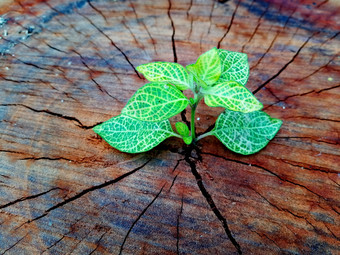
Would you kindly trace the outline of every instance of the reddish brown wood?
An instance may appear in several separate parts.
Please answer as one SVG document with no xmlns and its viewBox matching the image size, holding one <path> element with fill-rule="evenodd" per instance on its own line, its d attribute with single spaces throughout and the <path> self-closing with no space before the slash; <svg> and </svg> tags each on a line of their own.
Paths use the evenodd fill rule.
<svg viewBox="0 0 340 255">
<path fill-rule="evenodd" d="M 128 1 L 88 0 L 60 1 L 6 0 L 0 4 L 0 54 L 0 254 L 237 254 L 238 250 L 245 254 L 340 254 L 339 186 L 340 182 L 339 118 L 340 106 L 339 41 L 340 18 L 339 2 L 334 0 L 297 1 L 261 0 L 200 1 L 196 0 Z M 272 116 L 283 120 L 283 126 L 277 135 L 264 150 L 252 156 L 241 156 L 228 151 L 216 138 L 208 137 L 200 141 L 197 148 L 188 148 L 177 138 L 168 139 L 150 152 L 139 154 L 126 154 L 113 149 L 92 131 L 92 127 L 118 114 L 134 92 L 146 82 L 135 70 L 135 66 L 152 61 L 175 61 L 184 65 L 193 63 L 200 54 L 215 46 L 248 54 L 251 71 L 247 86 L 265 105 L 264 110 Z M 203 132 L 211 126 L 222 109 L 209 108 L 202 104 L 197 111 L 197 132 Z M 184 118 L 184 114 L 171 119 L 173 123 Z"/>
</svg>

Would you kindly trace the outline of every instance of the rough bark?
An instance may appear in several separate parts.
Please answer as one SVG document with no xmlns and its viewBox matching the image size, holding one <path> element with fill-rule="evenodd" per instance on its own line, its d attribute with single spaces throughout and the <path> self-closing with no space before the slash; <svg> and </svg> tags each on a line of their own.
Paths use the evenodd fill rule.
<svg viewBox="0 0 340 255">
<path fill-rule="evenodd" d="M 262 0 L 207 1 L 189 0 L 134 1 L 84 0 L 60 1 L 6 0 L 1 4 L 0 79 L 0 254 L 239 254 L 340 254 L 340 195 L 339 191 L 340 155 L 340 88 L 339 57 L 340 3 L 335 0 L 296 1 Z M 177 138 L 168 139 L 150 152 L 131 155 L 113 149 L 94 133 L 90 128 L 119 113 L 133 93 L 146 82 L 135 70 L 135 66 L 152 61 L 174 61 L 184 65 L 193 63 L 200 54 L 216 46 L 224 49 L 247 52 L 251 69 L 247 86 L 265 105 L 264 110 L 272 116 L 283 120 L 283 125 L 276 138 L 262 151 L 252 156 L 241 156 L 228 151 L 216 138 L 208 137 L 200 141 L 197 147 L 187 147 Z M 207 107 L 202 103 L 197 110 L 197 131 L 202 132 L 211 128 L 221 109 Z M 173 123 L 186 117 L 185 113 L 174 118 Z"/>
</svg>

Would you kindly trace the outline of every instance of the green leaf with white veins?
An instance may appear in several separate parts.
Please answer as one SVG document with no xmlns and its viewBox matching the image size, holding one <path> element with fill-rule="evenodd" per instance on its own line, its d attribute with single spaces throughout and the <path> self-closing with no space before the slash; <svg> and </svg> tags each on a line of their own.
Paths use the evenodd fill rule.
<svg viewBox="0 0 340 255">
<path fill-rule="evenodd" d="M 189 74 L 187 72 L 184 67 L 179 64 L 175 63 L 163 62 L 154 62 L 152 63 L 144 64 L 137 67 L 136 69 L 144 75 L 147 80 L 154 82 L 161 82 L 159 81 L 170 83 L 174 85 L 181 90 L 187 90 L 190 86 Z"/>
<path fill-rule="evenodd" d="M 165 120 L 160 122 L 149 122 L 137 120 L 128 116 L 122 115 L 114 117 L 103 123 L 94 127 L 93 130 L 99 135 L 107 142 L 113 147 L 121 151 L 131 153 L 137 153 L 147 151 L 151 149 L 156 146 L 164 140 L 174 135 L 174 133 L 171 127 L 169 120 Z"/>
<path fill-rule="evenodd" d="M 280 128 L 282 121 L 278 119 L 272 118 L 266 113 L 261 111 L 257 111 L 249 113 L 245 113 L 230 111 L 225 111 L 217 119 L 214 130 L 212 132 L 226 147 L 233 151 L 244 155 L 248 155 L 257 152 L 266 146 L 271 139 L 273 138 Z"/>
<path fill-rule="evenodd" d="M 220 55 L 222 70 L 221 76 L 218 82 L 231 81 L 236 81 L 242 84 L 242 85 L 246 85 L 247 82 L 249 77 L 249 67 L 247 54 L 239 52 L 227 51 L 228 50 L 219 49 L 218 52 L 219 57 Z"/>
<path fill-rule="evenodd" d="M 259 110 L 263 108 L 262 103 L 258 101 L 254 95 L 244 86 L 236 82 L 232 81 L 220 83 L 214 86 L 204 90 L 202 90 L 204 97 L 205 102 L 208 106 L 215 107 L 224 107 L 230 110 L 242 112 L 246 113 Z"/>
<path fill-rule="evenodd" d="M 244 85 L 247 83 L 249 75 L 249 67 L 247 55 L 244 53 L 234 52 L 221 49 L 219 49 L 218 54 L 221 60 L 221 66 L 222 70 L 220 78 L 218 82 L 233 81 L 239 82 L 240 84 Z"/>
<path fill-rule="evenodd" d="M 161 82 L 155 82 L 153 83 L 149 83 L 140 88 L 132 97 L 128 102 L 126 106 L 123 108 L 122 113 L 131 117 L 144 121 L 153 121 L 155 122 L 167 119 L 179 113 L 185 109 L 189 103 L 189 100 L 185 97 L 181 91 L 172 85 Z"/>
<path fill-rule="evenodd" d="M 195 64 L 193 64 L 186 66 L 187 69 L 197 77 L 202 80 L 209 86 L 213 85 L 220 77 L 221 73 L 221 61 L 216 47 L 215 47 L 203 54 L 199 57 Z"/>
</svg>

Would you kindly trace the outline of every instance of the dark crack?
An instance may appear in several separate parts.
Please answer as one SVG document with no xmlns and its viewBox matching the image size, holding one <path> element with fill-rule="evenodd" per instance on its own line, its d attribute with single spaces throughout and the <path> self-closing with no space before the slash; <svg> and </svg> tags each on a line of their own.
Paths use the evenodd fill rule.
<svg viewBox="0 0 340 255">
<path fill-rule="evenodd" d="M 123 21 L 121 21 L 123 25 L 129 32 L 133 39 L 136 45 L 140 48 L 144 50 L 144 46 L 142 45 L 141 44 L 137 39 L 135 35 L 128 25 L 127 25 L 124 16 L 122 20 Z"/>
<path fill-rule="evenodd" d="M 178 176 L 178 174 L 176 174 L 175 177 L 174 177 L 172 182 L 170 186 L 168 191 L 170 192 Z"/>
<path fill-rule="evenodd" d="M 282 250 L 280 246 L 273 240 L 266 235 L 265 233 L 261 233 L 261 234 L 254 230 L 250 230 L 255 233 L 262 238 L 264 237 L 270 241 L 282 252 Z"/>
<path fill-rule="evenodd" d="M 19 45 L 17 44 L 23 45 L 30 50 L 34 50 L 40 53 L 41 53 L 43 52 L 39 49 L 32 47 L 28 45 L 22 41 L 16 41 L 7 39 L 3 37 L 1 39 L 6 42 L 10 45 L 14 45 L 12 46 Z M 17 24 L 19 23 L 13 22 Z"/>
<path fill-rule="evenodd" d="M 48 47 L 54 50 L 65 54 L 69 54 L 69 53 L 58 48 L 49 44 L 50 43 L 44 42 Z"/>
<path fill-rule="evenodd" d="M 133 69 L 134 71 L 140 79 L 142 79 L 138 72 L 132 63 L 122 49 L 121 50 L 108 35 L 101 29 L 95 24 L 93 23 L 91 19 L 90 19 L 84 15 L 80 13 L 78 14 L 80 15 L 88 21 L 97 31 L 110 41 L 111 45 L 117 49 L 123 56 L 125 59 Z"/>
<path fill-rule="evenodd" d="M 188 38 L 188 41 L 192 33 L 193 27 L 193 18 L 191 14 L 190 13 L 191 9 L 193 5 L 193 0 L 190 0 L 189 8 L 187 9 L 186 14 L 188 21 L 190 16 L 190 28 L 188 36 L 187 40 Z"/>
<path fill-rule="evenodd" d="M 323 224 L 329 232 L 330 232 L 334 239 L 338 240 L 339 242 L 340 240 L 340 238 L 328 227 L 326 223 L 323 222 Z"/>
<path fill-rule="evenodd" d="M 280 161 L 284 162 L 286 164 L 290 165 L 294 167 L 302 168 L 306 170 L 315 171 L 324 173 L 329 174 L 329 173 L 333 174 L 337 174 L 340 172 L 335 170 L 329 169 L 324 169 L 313 167 L 309 164 L 309 166 L 305 165 L 306 164 L 301 165 L 297 164 L 297 161 L 295 164 L 292 162 L 285 159 L 280 159 Z"/>
<path fill-rule="evenodd" d="M 257 32 L 259 27 L 260 27 L 261 23 L 261 21 L 263 17 L 267 12 L 268 10 L 270 5 L 268 4 L 266 8 L 262 13 L 258 19 L 257 21 L 257 25 L 254 30 L 252 34 L 248 40 L 242 47 L 241 53 L 242 52 L 244 52 L 244 48 L 250 43 Z"/>
<path fill-rule="evenodd" d="M 171 16 L 171 6 L 172 8 L 171 0 L 168 0 L 169 5 L 168 7 L 168 11 L 167 13 L 171 23 L 172 31 L 173 31 L 172 34 L 171 38 L 172 44 L 173 54 L 174 58 L 174 62 L 177 63 L 177 57 L 175 41 L 175 28 L 173 20 Z"/>
<path fill-rule="evenodd" d="M 0 149 L 0 152 L 8 153 L 17 154 L 25 154 L 25 153 L 17 151 L 7 150 Z M 3 176 L 2 174 L 1 176 Z"/>
<path fill-rule="evenodd" d="M 53 210 L 63 206 L 68 203 L 80 198 L 88 193 L 96 190 L 101 189 L 108 186 L 118 182 L 123 179 L 127 177 L 141 169 L 147 165 L 152 159 L 149 159 L 142 165 L 118 177 L 112 180 L 110 180 L 100 184 L 92 186 L 92 187 L 85 189 L 79 193 L 74 196 L 67 199 L 60 203 L 59 203 L 52 207 L 46 210 L 47 213 Z"/>
<path fill-rule="evenodd" d="M 212 2 L 209 18 L 209 24 L 210 22 L 208 30 L 207 35 L 209 35 L 211 28 L 212 24 L 212 20 L 213 12 L 215 8 L 214 9 L 215 5 L 215 1 L 212 1 Z"/>
<path fill-rule="evenodd" d="M 142 24 L 143 27 L 147 33 L 150 39 L 153 46 L 154 51 L 156 54 L 156 55 L 158 54 L 156 48 L 156 42 L 154 38 L 152 36 L 150 32 L 147 27 L 143 21 L 144 20 L 139 19 L 137 12 L 134 5 L 131 1 L 132 0 L 129 0 L 130 5 L 134 13 L 137 23 Z"/>
<path fill-rule="evenodd" d="M 315 8 L 319 8 L 323 5 L 327 3 L 329 0 L 324 0 L 324 1 L 318 4 Z"/>
<path fill-rule="evenodd" d="M 61 25 L 64 27 L 69 27 L 64 23 L 62 22 L 57 18 L 58 15 L 67 17 L 67 16 L 63 15 L 65 14 L 61 12 L 57 9 L 52 6 L 49 2 L 45 1 L 43 1 L 44 4 L 56 14 L 59 14 L 57 15 L 55 15 L 54 19 Z M 44 30 L 45 30 L 59 37 L 59 36 L 63 37 L 66 41 L 71 42 L 67 37 L 63 34 L 58 33 L 58 34 L 54 31 L 49 29 L 46 25 L 44 28 Z M 74 28 L 72 27 L 74 26 L 70 25 L 71 28 Z"/>
<path fill-rule="evenodd" d="M 249 188 L 257 194 L 271 206 L 277 209 L 279 211 L 281 211 L 284 210 L 271 202 L 265 197 L 260 193 L 252 187 L 249 185 L 248 185 L 245 187 Z"/>
<path fill-rule="evenodd" d="M 259 65 L 262 60 L 267 54 L 271 49 L 273 47 L 274 43 L 279 35 L 280 33 L 280 31 L 276 31 L 276 33 L 274 37 L 266 51 L 264 52 L 255 65 L 250 68 L 250 70 L 254 69 L 255 68 Z"/>
<path fill-rule="evenodd" d="M 190 120 L 189 122 L 186 116 L 186 109 L 184 109 L 181 113 L 181 117 L 182 121 L 188 125 L 189 128 L 190 126 Z"/>
<path fill-rule="evenodd" d="M 18 160 L 35 160 L 33 161 L 46 160 L 55 161 L 62 160 L 67 161 L 71 161 L 73 160 L 62 157 L 58 157 L 54 158 L 44 156 L 42 157 L 36 157 L 32 156 L 32 157 L 21 158 Z"/>
<path fill-rule="evenodd" d="M 75 50 L 73 49 L 72 51 L 80 57 L 82 63 L 89 71 L 90 78 L 95 84 L 100 91 L 106 94 L 110 97 L 116 100 L 118 99 L 113 96 L 105 89 L 95 80 L 93 76 L 94 70 L 91 68 L 89 66 L 86 62 L 82 55 Z"/>
<path fill-rule="evenodd" d="M 1 79 L 2 79 L 9 82 L 18 83 L 34 83 L 34 81 L 24 80 L 16 80 L 9 78 L 3 77 L 2 75 Z"/>
<path fill-rule="evenodd" d="M 76 200 L 93 191 L 104 188 L 115 183 L 116 183 L 129 176 L 146 166 L 152 159 L 152 158 L 148 160 L 144 163 L 144 164 L 120 176 L 116 178 L 94 186 L 88 188 L 83 190 L 75 195 L 49 208 L 41 215 L 33 219 L 29 220 L 18 227 L 19 228 L 25 224 L 30 223 L 46 216 L 52 211 L 65 205 Z"/>
<path fill-rule="evenodd" d="M 255 167 L 263 170 L 278 178 L 280 180 L 302 188 L 313 194 L 318 197 L 325 201 L 327 203 L 329 203 L 328 199 L 311 190 L 311 189 L 303 185 L 292 181 L 286 178 L 281 177 L 280 175 L 274 172 L 259 165 L 251 163 L 251 167 Z M 226 157 L 211 153 L 207 152 L 201 152 L 201 154 L 211 155 L 212 156 L 224 159 L 224 160 L 241 164 L 249 166 L 250 163 L 244 162 L 239 160 L 226 158 Z"/>
<path fill-rule="evenodd" d="M 333 211 L 337 214 L 340 215 L 340 212 L 336 211 L 338 210 L 332 206 L 330 206 L 332 210 Z"/>
<path fill-rule="evenodd" d="M 173 172 L 176 170 L 179 165 L 181 161 L 186 160 L 183 158 L 178 160 L 177 161 L 177 162 L 175 166 L 172 171 Z"/>
<path fill-rule="evenodd" d="M 60 188 L 58 187 L 54 187 L 56 188 L 52 188 L 44 192 L 39 193 L 34 195 L 22 197 L 13 201 L 10 202 L 3 205 L 0 205 L 0 209 L 3 209 L 10 206 L 18 203 L 21 202 L 32 199 L 42 196 L 54 190 L 60 190 Z"/>
<path fill-rule="evenodd" d="M 193 21 L 194 21 L 192 16 L 191 15 L 190 28 L 189 34 L 188 37 L 188 41 L 190 38 L 192 33 L 193 27 Z"/>
<path fill-rule="evenodd" d="M 97 123 L 93 125 L 87 126 L 81 123 L 77 118 L 70 116 L 63 115 L 59 113 L 51 112 L 51 111 L 46 109 L 38 110 L 31 107 L 27 106 L 23 104 L 0 104 L 0 106 L 18 106 L 23 107 L 35 112 L 40 113 L 45 113 L 49 115 L 54 116 L 68 120 L 75 121 L 80 128 L 85 129 L 91 129 L 95 126 L 96 126 L 102 123 L 102 122 Z"/>
<path fill-rule="evenodd" d="M 149 207 L 154 203 L 161 193 L 162 192 L 165 185 L 165 183 L 160 190 L 149 204 L 145 207 L 132 224 L 129 229 L 125 236 L 120 248 L 119 254 L 122 254 L 124 247 L 125 244 L 129 235 L 133 228 L 144 214 L 145 214 Z"/>
<path fill-rule="evenodd" d="M 314 90 L 308 91 L 303 93 L 295 94 L 288 96 L 283 99 L 278 99 L 278 101 L 265 107 L 263 110 L 267 109 L 268 108 L 281 102 L 284 102 L 290 98 L 295 97 L 299 97 L 307 95 L 314 93 L 320 94 L 320 93 L 340 87 L 340 84 L 337 84 L 337 85 L 322 89 L 318 90 L 312 89 Z M 340 121 L 336 120 L 325 119 L 314 117 L 310 117 L 313 118 L 314 118 L 322 120 L 326 120 L 338 122 Z M 309 118 L 306 116 L 302 116 L 302 118 Z"/>
<path fill-rule="evenodd" d="M 318 48 L 321 49 L 325 48 L 323 46 L 330 41 L 337 37 L 340 33 L 340 31 L 337 32 L 332 36 L 329 38 L 328 38 L 323 42 L 322 42 Z M 311 63 L 314 59 L 317 54 L 317 52 L 315 52 L 312 56 L 310 62 Z"/>
<path fill-rule="evenodd" d="M 69 231 L 62 235 L 62 237 L 60 238 L 55 242 L 40 253 L 41 254 L 42 254 L 48 251 L 59 243 L 69 234 L 71 234 L 73 230 L 72 230 L 75 225 L 79 223 L 78 222 L 82 221 L 83 219 L 90 216 L 91 215 L 86 214 L 84 215 L 79 218 L 71 225 L 69 229 L 70 229 Z M 109 203 L 104 205 L 98 210 L 100 211 L 105 207 L 110 204 L 112 204 L 112 202 Z"/>
<path fill-rule="evenodd" d="M 91 233 L 92 231 L 96 230 L 97 226 L 96 224 L 95 226 L 88 231 L 86 231 L 89 228 L 85 228 L 87 229 L 83 232 L 85 232 L 85 234 L 81 236 L 82 237 L 76 239 L 77 242 L 73 245 L 72 250 L 67 254 L 74 254 L 72 253 L 76 250 L 80 243 L 82 243 L 84 239 L 88 237 Z"/>
<path fill-rule="evenodd" d="M 239 0 L 232 15 L 230 23 L 227 29 L 227 30 L 222 37 L 218 42 L 217 47 L 219 49 L 222 42 L 229 32 L 233 23 L 234 18 L 240 4 L 241 0 Z"/>
<path fill-rule="evenodd" d="M 57 92 L 61 93 L 66 96 L 66 97 L 71 99 L 79 103 L 80 103 L 79 100 L 78 100 L 72 96 L 71 97 L 70 93 L 66 92 L 67 91 L 60 90 L 53 86 L 50 82 L 42 80 L 43 79 L 40 79 L 36 80 L 48 86 L 54 90 L 59 91 Z M 66 78 L 65 80 L 67 80 Z"/>
<path fill-rule="evenodd" d="M 334 55 L 326 64 L 321 66 L 314 71 L 308 75 L 302 78 L 297 79 L 297 81 L 301 82 L 302 81 L 312 76 L 317 73 L 321 70 L 328 67 L 328 66 L 337 56 L 338 55 Z"/>
<path fill-rule="evenodd" d="M 46 252 L 55 246 L 63 240 L 66 236 L 66 233 L 65 235 L 64 235 L 54 243 L 48 247 L 43 251 L 39 254 L 42 254 Z M 72 231 L 70 231 L 67 233 L 68 234 Z"/>
<path fill-rule="evenodd" d="M 52 72 L 53 72 L 53 70 L 46 68 L 44 68 L 33 63 L 32 63 L 25 61 L 18 59 L 20 58 L 15 58 L 15 59 L 24 64 L 30 66 L 34 67 L 38 69 L 47 71 Z"/>
<path fill-rule="evenodd" d="M 276 100 L 280 100 L 280 98 L 273 93 L 271 89 L 267 87 L 266 89 Z"/>
<path fill-rule="evenodd" d="M 99 248 L 100 244 L 101 241 L 108 232 L 110 230 L 105 231 L 103 234 L 102 234 L 98 240 L 97 240 L 95 249 L 94 249 L 88 254 L 91 255 L 92 254 Z"/>
<path fill-rule="evenodd" d="M 179 174 L 179 173 L 174 176 L 176 177 L 174 177 L 172 182 L 170 186 L 168 191 L 170 192 L 173 186 L 174 185 L 177 178 Z M 173 174 L 179 165 L 180 163 L 180 162 L 184 160 L 184 158 L 177 160 L 176 164 L 173 169 L 172 172 Z"/>
<path fill-rule="evenodd" d="M 337 85 L 323 89 L 316 91 L 316 93 L 321 93 L 321 92 L 330 90 L 340 87 L 340 84 L 337 84 Z"/>
<path fill-rule="evenodd" d="M 226 234 L 236 249 L 238 253 L 238 254 L 242 254 L 241 247 L 233 236 L 229 228 L 226 218 L 225 218 L 217 207 L 214 201 L 209 193 L 205 187 L 203 183 L 202 177 L 199 173 L 196 168 L 196 163 L 192 160 L 191 159 L 191 153 L 193 148 L 188 148 L 185 156 L 185 160 L 189 165 L 191 169 L 191 171 L 195 178 L 198 186 L 202 194 L 206 200 L 210 207 L 212 211 L 218 219 L 221 222 Z"/>
<path fill-rule="evenodd" d="M 2 255 L 6 253 L 8 251 L 14 247 L 26 237 L 29 233 L 28 233 L 21 238 L 8 248 L 2 253 L 0 254 Z"/>
<path fill-rule="evenodd" d="M 294 61 L 301 51 L 309 41 L 316 33 L 313 33 L 312 35 L 308 37 L 306 41 L 302 44 L 298 50 L 291 59 L 291 60 L 286 63 L 278 72 L 262 84 L 256 89 L 251 93 L 255 94 L 264 87 L 270 82 L 280 75 L 290 64 Z"/>
<path fill-rule="evenodd" d="M 286 208 L 282 208 L 276 205 L 271 202 L 264 196 L 252 187 L 248 185 L 247 187 L 254 191 L 257 194 L 269 204 L 278 210 L 278 211 L 285 212 L 291 215 L 296 218 L 302 219 L 303 220 L 309 225 L 318 233 L 321 231 L 315 227 L 305 216 L 298 215 L 295 213 Z"/>
<path fill-rule="evenodd" d="M 105 62 L 109 69 L 121 85 L 122 83 L 122 82 L 118 75 L 113 68 L 112 69 L 111 63 L 109 63 L 107 59 L 105 59 L 97 50 L 96 54 L 99 58 Z M 91 43 L 95 46 L 95 45 L 92 41 Z M 118 101 L 122 103 L 120 100 L 116 99 Z M 126 74 L 127 73 L 123 74 L 126 75 Z"/>
<path fill-rule="evenodd" d="M 94 6 L 91 2 L 91 0 L 86 0 L 89 6 L 96 12 L 105 20 L 106 24 L 108 24 L 107 18 L 106 17 L 101 10 L 100 10 Z"/>
<path fill-rule="evenodd" d="M 46 252 L 55 246 L 63 240 L 66 236 L 67 235 L 71 233 L 73 231 L 69 230 L 66 234 L 63 234 L 61 238 L 60 238 L 55 242 L 40 253 L 41 254 L 45 253 Z M 71 228 L 81 220 L 87 216 L 88 215 L 85 215 L 83 216 L 77 220 L 76 221 L 76 222 L 71 225 Z"/>
<path fill-rule="evenodd" d="M 191 9 L 193 5 L 193 0 L 190 0 L 189 6 L 186 12 L 187 19 L 188 17 L 189 19 Z"/>
<path fill-rule="evenodd" d="M 323 143 L 327 144 L 332 145 L 338 144 L 340 142 L 334 141 L 320 140 L 321 138 L 318 139 L 314 137 L 304 136 L 276 136 L 278 137 L 274 137 L 273 140 L 284 139 L 288 140 L 289 139 L 309 139 L 316 142 Z M 291 116 L 293 117 L 288 117 L 285 119 L 291 119 L 291 118 L 295 119 L 299 118 L 306 119 L 315 119 L 323 121 L 338 122 L 340 122 L 340 120 L 338 121 L 339 120 L 324 119 L 315 117 L 299 116 Z"/>
<path fill-rule="evenodd" d="M 284 25 L 280 30 L 276 31 L 276 33 L 274 37 L 269 46 L 265 52 L 259 59 L 255 65 L 250 68 L 250 70 L 252 70 L 258 66 L 262 60 L 267 54 L 271 49 L 273 47 L 274 43 L 275 42 L 277 38 L 286 27 L 289 21 L 295 12 L 296 12 L 297 8 L 297 6 L 291 13 L 289 17 L 286 20 Z"/>
</svg>

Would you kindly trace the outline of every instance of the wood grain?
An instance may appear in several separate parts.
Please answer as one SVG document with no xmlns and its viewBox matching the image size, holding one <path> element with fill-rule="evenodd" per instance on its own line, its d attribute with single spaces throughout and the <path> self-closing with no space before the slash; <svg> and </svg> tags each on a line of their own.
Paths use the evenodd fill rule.
<svg viewBox="0 0 340 255">
<path fill-rule="evenodd" d="M 260 0 L 201 1 L 197 0 L 123 1 L 97 0 L 46 1 L 16 0 L 0 4 L 0 142 L 0 254 L 305 254 L 340 254 L 340 247 L 340 162 L 340 88 L 339 55 L 340 3 L 335 0 L 296 1 Z M 90 129 L 96 125 L 118 114 L 135 91 L 146 82 L 136 71 L 135 66 L 153 61 L 174 61 L 184 65 L 193 63 L 200 54 L 215 46 L 225 49 L 247 53 L 251 69 L 248 87 L 264 104 L 264 110 L 272 116 L 283 120 L 283 126 L 274 140 L 262 151 L 252 156 L 241 156 L 228 151 L 216 138 L 208 137 L 200 141 L 197 147 L 187 147 L 177 138 L 168 139 L 150 152 L 139 154 L 126 154 L 111 148 Z M 197 111 L 197 133 L 210 129 L 222 109 L 208 107 L 201 103 Z M 187 113 L 174 117 L 171 121 L 185 120 Z"/>
</svg>

